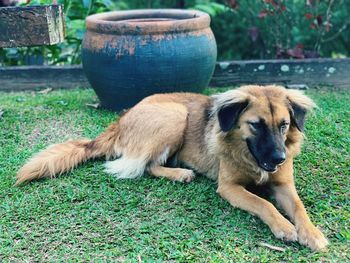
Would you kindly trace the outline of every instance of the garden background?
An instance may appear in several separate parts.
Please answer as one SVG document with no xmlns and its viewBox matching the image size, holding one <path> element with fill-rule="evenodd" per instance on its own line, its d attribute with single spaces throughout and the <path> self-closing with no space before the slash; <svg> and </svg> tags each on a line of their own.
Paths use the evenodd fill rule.
<svg viewBox="0 0 350 263">
<path fill-rule="evenodd" d="M 16 172 L 33 154 L 53 143 L 58 143 L 71 138 L 94 138 L 116 119 L 116 114 L 103 109 L 96 109 L 98 99 L 92 89 L 53 90 L 49 87 L 40 91 L 36 88 L 28 92 L 0 92 L 0 228 L 0 262 L 134 262 L 220 262 L 349 262 L 350 218 L 350 178 L 349 173 L 350 153 L 350 139 L 349 86 L 344 85 L 341 91 L 328 87 L 314 87 L 305 93 L 317 102 L 318 108 L 308 119 L 306 126 L 306 138 L 302 153 L 295 161 L 295 174 L 296 186 L 312 220 L 325 234 L 330 242 L 329 250 L 317 253 L 296 243 L 285 243 L 275 238 L 269 229 L 262 221 L 246 212 L 232 207 L 216 193 L 216 183 L 199 175 L 192 184 L 173 183 L 165 179 L 157 179 L 147 175 L 137 180 L 117 180 L 103 172 L 103 160 L 86 163 L 67 175 L 53 180 L 42 180 L 20 187 L 14 187 Z M 337 58 L 350 57 L 350 0 L 226 0 L 210 1 L 188 0 L 123 0 L 58 0 L 65 8 L 67 37 L 64 43 L 52 46 L 0 49 L 0 66 L 23 65 L 73 65 L 81 63 L 80 49 L 85 27 L 84 20 L 87 15 L 110 10 L 121 10 L 137 8 L 194 8 L 210 13 L 212 20 L 211 25 L 217 40 L 219 61 L 237 59 L 241 60 L 290 58 L 295 59 L 324 57 Z M 334 75 L 340 72 L 347 77 L 346 60 L 334 62 L 338 65 Z M 9 81 L 0 83 L 5 88 L 16 81 L 22 89 L 15 71 Z M 213 87 L 204 91 L 207 95 L 224 91 L 232 87 L 217 89 Z M 32 0 L 31 5 L 53 3 L 45 0 Z M 4 76 L 15 67 L 2 67 L 0 72 Z M 35 84 L 34 76 L 28 73 L 25 81 Z M 57 73 L 44 73 L 55 77 L 52 82 L 60 82 Z M 33 67 L 33 72 L 46 67 Z M 320 79 L 309 73 L 316 82 Z M 259 71 L 253 76 L 256 82 Z"/>
<path fill-rule="evenodd" d="M 80 49 L 85 27 L 84 22 L 87 15 L 112 10 L 121 10 L 141 8 L 178 8 L 197 9 L 209 13 L 212 19 L 211 26 L 216 38 L 218 47 L 218 60 L 244 59 L 296 58 L 294 59 L 323 57 L 340 58 L 348 57 L 350 53 L 350 0 L 344 0 L 240 0 L 131 0 L 57 0 L 64 5 L 64 11 L 66 15 L 66 41 L 60 45 L 37 47 L 0 49 L 0 66 L 17 65 L 60 65 L 81 64 Z M 32 0 L 30 5 L 49 4 L 52 0 Z"/>
</svg>

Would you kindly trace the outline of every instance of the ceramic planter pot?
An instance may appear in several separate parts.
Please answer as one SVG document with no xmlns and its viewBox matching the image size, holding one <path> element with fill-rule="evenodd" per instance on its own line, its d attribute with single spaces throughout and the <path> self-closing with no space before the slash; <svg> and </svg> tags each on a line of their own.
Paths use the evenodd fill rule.
<svg viewBox="0 0 350 263">
<path fill-rule="evenodd" d="M 176 92 L 200 92 L 207 86 L 214 71 L 217 53 L 216 41 L 210 28 L 210 17 L 202 12 L 190 10 L 162 9 L 157 10 L 135 10 L 110 12 L 98 14 L 87 17 L 86 22 L 87 31 L 84 37 L 82 51 L 82 61 L 84 70 L 89 81 L 99 98 L 103 107 L 116 111 L 131 107 L 143 98 L 154 93 Z"/>
</svg>

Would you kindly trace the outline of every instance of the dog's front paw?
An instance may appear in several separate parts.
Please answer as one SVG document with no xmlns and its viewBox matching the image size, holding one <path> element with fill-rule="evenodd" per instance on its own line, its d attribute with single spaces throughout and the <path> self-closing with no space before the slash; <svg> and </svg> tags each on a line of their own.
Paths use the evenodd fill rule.
<svg viewBox="0 0 350 263">
<path fill-rule="evenodd" d="M 271 230 L 275 236 L 277 238 L 281 239 L 285 241 L 297 241 L 297 232 L 295 226 L 286 219 L 282 217 L 282 218 L 276 221 L 271 228 Z"/>
<path fill-rule="evenodd" d="M 328 244 L 328 240 L 325 237 L 320 230 L 318 230 L 315 226 L 311 224 L 311 223 L 298 227 L 298 240 L 300 244 L 305 245 L 309 247 L 313 250 L 315 251 L 324 250 Z"/>
<path fill-rule="evenodd" d="M 188 169 L 181 169 L 181 171 L 177 179 L 177 181 L 189 183 L 190 182 L 195 178 L 195 175 L 193 171 Z"/>
</svg>

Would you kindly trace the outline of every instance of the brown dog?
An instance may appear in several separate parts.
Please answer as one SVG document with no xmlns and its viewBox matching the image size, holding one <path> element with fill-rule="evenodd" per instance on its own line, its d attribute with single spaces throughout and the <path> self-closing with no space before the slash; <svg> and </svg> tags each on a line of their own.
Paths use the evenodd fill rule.
<svg viewBox="0 0 350 263">
<path fill-rule="evenodd" d="M 43 177 L 51 177 L 69 171 L 80 163 L 92 158 L 104 156 L 116 159 L 106 163 L 106 171 L 118 178 L 134 178 L 140 176 L 146 171 L 155 176 L 168 178 L 175 181 L 190 182 L 195 176 L 193 170 L 219 182 L 217 192 L 233 206 L 238 207 L 258 216 L 268 225 L 276 237 L 288 241 L 298 241 L 314 250 L 319 250 L 327 247 L 328 241 L 319 230 L 312 224 L 296 191 L 293 178 L 293 159 L 299 152 L 302 143 L 305 114 L 314 106 L 313 101 L 298 91 L 285 89 L 277 86 L 245 86 L 238 89 L 209 97 L 204 95 L 184 93 L 160 94 L 147 97 L 127 112 L 96 139 L 71 141 L 51 146 L 35 156 L 21 168 L 18 174 L 17 184 Z M 290 223 L 270 202 L 246 190 L 246 186 L 252 183 L 262 185 L 268 182 L 271 185 L 278 203 L 285 211 L 294 224 Z"/>
</svg>

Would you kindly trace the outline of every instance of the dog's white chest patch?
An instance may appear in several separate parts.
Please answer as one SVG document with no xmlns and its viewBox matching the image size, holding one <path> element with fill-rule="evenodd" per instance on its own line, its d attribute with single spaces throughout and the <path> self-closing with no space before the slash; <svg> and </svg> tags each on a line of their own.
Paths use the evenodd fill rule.
<svg viewBox="0 0 350 263">
<path fill-rule="evenodd" d="M 256 184 L 263 184 L 267 182 L 269 178 L 269 176 L 268 172 L 261 170 L 260 173 L 260 178 L 259 176 L 256 180 Z"/>
</svg>

